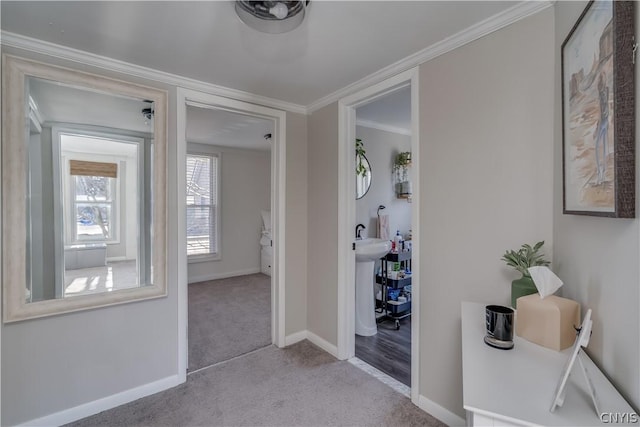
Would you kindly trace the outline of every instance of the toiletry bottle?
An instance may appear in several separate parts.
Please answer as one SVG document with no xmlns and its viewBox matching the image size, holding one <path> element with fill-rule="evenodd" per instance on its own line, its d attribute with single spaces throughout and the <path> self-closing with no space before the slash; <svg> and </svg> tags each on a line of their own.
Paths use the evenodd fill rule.
<svg viewBox="0 0 640 427">
<path fill-rule="evenodd" d="M 402 248 L 402 237 L 399 232 L 399 230 L 397 230 L 396 237 L 395 235 L 394 240 L 395 252 L 401 252 Z"/>
</svg>

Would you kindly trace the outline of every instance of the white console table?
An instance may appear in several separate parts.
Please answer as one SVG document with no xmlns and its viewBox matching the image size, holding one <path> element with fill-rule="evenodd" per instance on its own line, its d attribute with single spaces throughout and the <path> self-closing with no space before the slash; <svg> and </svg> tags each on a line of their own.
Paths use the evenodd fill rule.
<svg viewBox="0 0 640 427">
<path fill-rule="evenodd" d="M 502 350 L 490 347 L 484 343 L 485 327 L 485 304 L 462 302 L 463 405 L 467 413 L 467 424 L 475 426 L 529 426 L 533 425 L 550 426 L 586 426 L 619 424 L 638 425 L 636 413 L 588 357 L 584 358 L 586 368 L 594 385 L 604 417 L 604 423 L 596 412 L 589 394 L 584 376 L 576 362 L 568 382 L 564 404 L 553 413 L 549 411 L 557 384 L 571 348 L 557 352 L 529 342 L 514 335 L 514 349 Z M 620 416 L 625 413 L 628 418 L 613 422 L 613 415 Z"/>
</svg>

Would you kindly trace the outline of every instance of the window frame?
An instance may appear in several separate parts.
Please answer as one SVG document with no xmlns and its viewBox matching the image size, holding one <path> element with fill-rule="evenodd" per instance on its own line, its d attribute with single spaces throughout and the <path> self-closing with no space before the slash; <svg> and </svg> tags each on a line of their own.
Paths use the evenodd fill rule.
<svg viewBox="0 0 640 427">
<path fill-rule="evenodd" d="M 79 175 L 70 175 L 67 167 L 66 176 L 68 180 L 69 196 L 67 203 L 69 207 L 69 213 L 70 237 L 69 244 L 97 243 L 116 244 L 120 244 L 121 226 L 121 207 L 120 198 L 122 197 L 120 189 L 120 174 L 115 178 L 110 178 L 110 191 L 112 196 L 110 201 L 78 201 L 76 189 L 77 188 L 76 177 Z M 79 204 L 84 205 L 110 205 L 111 209 L 110 216 L 109 233 L 110 237 L 106 239 L 79 238 L 78 231 L 77 220 L 75 220 L 77 213 L 77 207 Z M 120 170 L 123 162 L 117 159 L 118 169 Z M 70 158 L 65 162 L 68 164 L 68 160 L 74 160 Z"/>
<path fill-rule="evenodd" d="M 188 263 L 195 263 L 213 261 L 218 261 L 222 259 L 221 242 L 221 224 L 222 218 L 220 204 L 221 172 L 221 153 L 216 151 L 208 151 L 187 149 L 185 160 L 185 175 L 186 173 L 186 163 L 190 157 L 205 157 L 215 161 L 215 172 L 210 173 L 210 188 L 215 191 L 215 200 L 212 196 L 209 208 L 213 209 L 213 214 L 215 218 L 215 226 L 213 229 L 214 236 L 209 236 L 211 240 L 215 240 L 215 252 L 211 252 L 203 254 L 187 254 L 187 259 Z M 206 205 L 193 205 L 187 204 L 186 197 L 188 196 L 187 191 L 188 180 L 185 179 L 185 212 L 188 212 L 190 206 L 208 206 Z M 185 235 L 188 241 L 188 236 L 185 229 Z M 214 181 L 214 173 L 215 173 L 215 184 Z"/>
</svg>

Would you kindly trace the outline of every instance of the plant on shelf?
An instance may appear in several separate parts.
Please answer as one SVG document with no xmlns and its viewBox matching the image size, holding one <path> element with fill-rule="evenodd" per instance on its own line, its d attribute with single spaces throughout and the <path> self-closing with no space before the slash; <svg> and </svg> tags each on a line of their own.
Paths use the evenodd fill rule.
<svg viewBox="0 0 640 427">
<path fill-rule="evenodd" d="M 401 152 L 396 155 L 396 156 L 393 167 L 394 172 L 396 172 L 402 169 L 406 169 L 407 167 L 411 165 L 411 152 Z"/>
<path fill-rule="evenodd" d="M 412 191 L 411 188 L 411 184 L 409 181 L 409 168 L 411 165 L 411 152 L 401 152 L 396 155 L 393 165 L 394 180 L 396 191 L 396 196 L 399 198 L 405 198 L 410 201 Z"/>
<path fill-rule="evenodd" d="M 511 298 L 511 306 L 516 309 L 516 302 L 519 297 L 536 293 L 537 289 L 528 271 L 528 267 L 539 266 L 547 266 L 551 264 L 540 251 L 545 241 L 541 241 L 532 246 L 524 243 L 518 251 L 511 250 L 507 250 L 501 259 L 509 266 L 514 268 L 523 275 L 521 278 L 512 281 Z"/>
<path fill-rule="evenodd" d="M 356 139 L 356 176 L 361 175 L 364 177 L 366 176 L 367 170 L 363 162 L 363 159 L 365 154 L 365 150 L 361 139 Z"/>
</svg>

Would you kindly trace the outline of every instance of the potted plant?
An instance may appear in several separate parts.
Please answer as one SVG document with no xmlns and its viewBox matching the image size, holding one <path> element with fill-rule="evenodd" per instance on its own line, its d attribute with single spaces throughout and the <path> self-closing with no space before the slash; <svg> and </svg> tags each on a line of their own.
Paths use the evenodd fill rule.
<svg viewBox="0 0 640 427">
<path fill-rule="evenodd" d="M 501 259 L 522 274 L 521 278 L 512 281 L 511 296 L 511 306 L 516 309 L 516 301 L 519 297 L 531 294 L 537 293 L 537 289 L 528 271 L 528 267 L 539 266 L 548 266 L 550 262 L 546 260 L 540 250 L 544 244 L 544 241 L 540 241 L 533 246 L 524 243 L 518 251 L 511 250 L 507 250 Z"/>
<path fill-rule="evenodd" d="M 356 176 L 362 175 L 363 177 L 366 176 L 367 170 L 364 164 L 363 159 L 365 154 L 365 150 L 361 139 L 356 139 Z"/>
<path fill-rule="evenodd" d="M 393 171 L 395 175 L 395 184 L 397 197 L 410 197 L 412 192 L 408 174 L 408 169 L 411 165 L 411 152 L 401 152 L 396 155 L 393 166 Z"/>
</svg>

